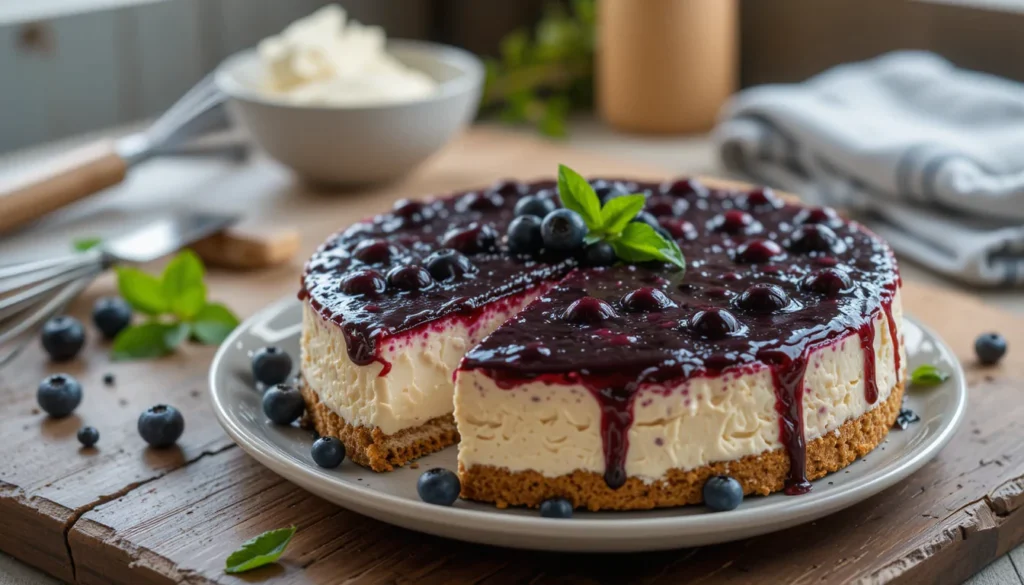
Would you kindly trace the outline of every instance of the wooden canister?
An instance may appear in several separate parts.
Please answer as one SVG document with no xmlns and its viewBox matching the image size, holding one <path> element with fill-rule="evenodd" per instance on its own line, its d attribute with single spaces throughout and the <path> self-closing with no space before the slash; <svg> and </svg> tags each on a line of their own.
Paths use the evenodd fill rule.
<svg viewBox="0 0 1024 585">
<path fill-rule="evenodd" d="M 719 109 L 737 87 L 738 41 L 738 15 L 737 0 L 598 0 L 596 87 L 598 109 L 602 118 L 612 126 L 623 131 L 649 133 L 690 133 L 707 131 L 713 126 Z"/>
</svg>

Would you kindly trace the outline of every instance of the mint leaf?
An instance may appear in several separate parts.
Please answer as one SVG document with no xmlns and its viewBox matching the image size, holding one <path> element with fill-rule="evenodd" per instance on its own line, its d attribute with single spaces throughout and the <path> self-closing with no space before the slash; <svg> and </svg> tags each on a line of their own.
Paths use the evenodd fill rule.
<svg viewBox="0 0 1024 585">
<path fill-rule="evenodd" d="M 128 327 L 120 332 L 114 340 L 112 348 L 113 360 L 124 360 L 160 357 L 173 352 L 173 346 L 168 344 L 168 334 L 170 330 L 176 330 L 176 326 L 153 322 Z"/>
<path fill-rule="evenodd" d="M 212 303 L 204 306 L 196 315 L 191 325 L 191 332 L 194 339 L 206 345 L 218 345 L 224 341 L 231 332 L 239 323 L 239 319 L 224 305 L 217 303 Z"/>
<path fill-rule="evenodd" d="M 165 324 L 164 341 L 167 347 L 172 351 L 187 339 L 191 331 L 191 326 L 187 323 Z"/>
<path fill-rule="evenodd" d="M 589 229 L 598 230 L 601 226 L 601 209 L 600 200 L 589 183 L 579 174 L 565 165 L 559 165 L 558 182 L 558 193 L 563 207 L 576 212 L 581 216 Z"/>
<path fill-rule="evenodd" d="M 163 273 L 161 281 L 162 291 L 169 304 L 169 311 L 181 319 L 192 319 L 202 308 L 206 303 L 206 289 L 203 282 L 204 270 L 203 264 L 196 254 L 190 250 L 184 250 L 168 263 Z"/>
<path fill-rule="evenodd" d="M 931 386 L 940 384 L 946 381 L 951 376 L 933 365 L 925 364 L 915 368 L 911 375 L 911 382 L 915 385 L 926 385 Z"/>
<path fill-rule="evenodd" d="M 77 239 L 72 242 L 72 246 L 75 251 L 83 252 L 91 249 L 101 244 L 102 243 L 102 239 L 98 237 L 89 237 Z"/>
<path fill-rule="evenodd" d="M 664 237 L 647 224 L 639 222 L 632 222 L 626 226 L 619 237 L 609 241 L 618 256 L 624 260 L 631 262 L 662 261 L 671 263 L 682 269 L 685 269 L 685 258 L 675 242 Z"/>
<path fill-rule="evenodd" d="M 137 311 L 150 315 L 156 315 L 166 312 L 170 306 L 159 279 L 138 269 L 130 267 L 116 267 L 118 289 L 121 296 Z"/>
<path fill-rule="evenodd" d="M 240 548 L 229 555 L 225 563 L 225 573 L 241 573 L 275 562 L 282 554 L 297 530 L 295 526 L 268 531 L 242 544 Z"/>
<path fill-rule="evenodd" d="M 643 209 L 646 200 L 643 194 L 634 194 L 616 197 L 607 201 L 601 210 L 602 231 L 611 235 L 618 234 L 623 231 L 632 219 Z"/>
</svg>

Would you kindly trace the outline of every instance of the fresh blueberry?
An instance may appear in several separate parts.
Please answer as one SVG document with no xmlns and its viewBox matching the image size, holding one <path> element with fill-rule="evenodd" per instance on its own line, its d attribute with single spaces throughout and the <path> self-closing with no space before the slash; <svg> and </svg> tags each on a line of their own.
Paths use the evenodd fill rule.
<svg viewBox="0 0 1024 585">
<path fill-rule="evenodd" d="M 42 344 L 45 350 L 54 361 L 66 361 L 74 358 L 84 345 L 85 339 L 85 331 L 80 321 L 74 317 L 66 316 L 57 316 L 46 322 L 42 330 Z"/>
<path fill-rule="evenodd" d="M 140 436 L 150 445 L 157 448 L 169 447 L 175 443 L 183 433 L 185 424 L 182 414 L 172 406 L 160 404 L 152 407 L 140 414 L 137 425 Z"/>
<path fill-rule="evenodd" d="M 536 195 L 529 195 L 520 199 L 516 204 L 514 210 L 515 217 L 528 216 L 535 216 L 539 218 L 543 218 L 549 213 L 556 210 L 556 206 L 553 200 L 547 197 Z"/>
<path fill-rule="evenodd" d="M 559 209 L 548 214 L 542 222 L 541 229 L 544 247 L 555 252 L 570 252 L 580 248 L 587 233 L 587 226 L 578 213 L 567 209 Z"/>
<path fill-rule="evenodd" d="M 735 509 L 743 501 L 743 488 L 737 480 L 728 476 L 713 476 L 706 481 L 703 488 L 703 497 L 705 505 L 713 511 L 726 511 Z"/>
<path fill-rule="evenodd" d="M 87 448 L 92 447 L 99 440 L 99 433 L 97 429 L 91 426 L 84 426 L 79 429 L 77 433 L 77 438 L 82 445 Z"/>
<path fill-rule="evenodd" d="M 314 461 L 319 467 L 326 468 L 336 468 L 341 464 L 346 455 L 346 449 L 343 443 L 335 437 L 320 437 L 314 441 L 311 450 L 311 456 Z"/>
<path fill-rule="evenodd" d="M 130 324 L 132 317 L 132 309 L 124 300 L 118 297 L 100 297 L 94 305 L 92 315 L 94 324 L 101 332 L 106 339 L 112 339 Z"/>
<path fill-rule="evenodd" d="M 274 423 L 280 425 L 289 425 L 303 414 L 305 405 L 302 395 L 294 386 L 287 384 L 278 384 L 271 387 L 263 394 L 262 401 L 263 413 Z"/>
<path fill-rule="evenodd" d="M 435 468 L 422 473 L 417 482 L 417 490 L 420 497 L 423 501 L 432 504 L 446 506 L 451 506 L 457 499 L 461 490 L 460 480 L 454 472 L 443 468 Z"/>
<path fill-rule="evenodd" d="M 618 259 L 614 249 L 608 242 L 602 241 L 597 241 L 585 247 L 583 254 L 583 261 L 585 265 L 593 267 L 602 266 L 612 266 Z"/>
<path fill-rule="evenodd" d="M 259 350 L 253 355 L 251 363 L 253 376 L 256 381 L 268 386 L 272 386 L 285 381 L 288 377 L 292 368 L 292 361 L 290 356 L 282 350 L 274 346 L 268 346 Z"/>
<path fill-rule="evenodd" d="M 515 218 L 509 225 L 508 232 L 508 244 L 510 252 L 514 254 L 534 254 L 543 247 L 544 243 L 541 230 L 542 220 L 534 215 L 523 215 Z"/>
<path fill-rule="evenodd" d="M 105 373 L 103 376 L 103 383 L 108 386 L 113 386 L 116 381 L 115 377 L 113 373 Z"/>
<path fill-rule="evenodd" d="M 662 229 L 662 227 L 657 218 L 651 213 L 647 211 L 641 211 L 630 221 L 635 222 L 644 223 L 657 230 Z"/>
<path fill-rule="evenodd" d="M 476 272 L 476 268 L 467 257 L 457 251 L 449 249 L 440 249 L 429 255 L 424 261 L 425 266 L 434 279 L 442 282 L 459 278 L 466 274 L 470 274 Z"/>
<path fill-rule="evenodd" d="M 53 418 L 60 418 L 70 415 L 80 403 L 82 398 L 82 389 L 80 383 L 72 376 L 65 374 L 55 374 L 44 379 L 39 385 L 37 391 L 37 401 L 41 409 Z"/>
<path fill-rule="evenodd" d="M 562 498 L 552 498 L 542 502 L 540 506 L 540 516 L 547 518 L 571 518 L 573 513 L 573 504 L 566 499 Z"/>
<path fill-rule="evenodd" d="M 997 333 L 986 333 L 979 336 L 975 341 L 975 351 L 980 362 L 985 365 L 993 365 L 1000 361 L 1007 351 L 1007 343 L 1004 337 Z"/>
</svg>

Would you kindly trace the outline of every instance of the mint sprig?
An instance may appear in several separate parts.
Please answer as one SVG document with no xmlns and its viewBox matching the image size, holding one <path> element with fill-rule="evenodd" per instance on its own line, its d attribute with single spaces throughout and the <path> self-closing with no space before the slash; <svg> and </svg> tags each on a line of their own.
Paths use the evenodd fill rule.
<svg viewBox="0 0 1024 585">
<path fill-rule="evenodd" d="M 924 364 L 914 369 L 911 375 L 911 383 L 914 385 L 934 386 L 942 383 L 949 379 L 950 374 L 939 369 L 935 366 L 930 364 Z"/>
<path fill-rule="evenodd" d="M 296 526 L 267 531 L 243 543 L 241 547 L 229 555 L 225 562 L 225 572 L 233 574 L 249 571 L 277 561 L 283 553 L 296 531 Z"/>
<path fill-rule="evenodd" d="M 120 360 L 157 358 L 172 353 L 188 339 L 207 345 L 219 345 L 239 323 L 239 319 L 224 304 L 207 302 L 207 290 L 204 280 L 205 269 L 199 257 L 192 251 L 184 250 L 168 263 L 162 274 L 158 277 L 132 267 L 117 267 L 117 278 L 119 293 L 134 310 L 148 316 L 147 322 L 130 326 L 119 333 L 112 345 L 113 358 Z"/>
<path fill-rule="evenodd" d="M 558 182 L 558 193 L 563 207 L 579 214 L 589 229 L 584 243 L 590 244 L 600 241 L 607 241 L 620 259 L 629 262 L 661 261 L 673 264 L 682 270 L 686 267 L 685 258 L 675 241 L 664 236 L 646 223 L 632 221 L 644 208 L 645 198 L 643 194 L 622 195 L 611 199 L 602 206 L 599 198 L 590 183 L 578 173 L 565 165 L 559 165 Z"/>
<path fill-rule="evenodd" d="M 98 237 L 86 237 L 77 239 L 72 242 L 72 248 L 78 252 L 84 252 L 102 244 L 102 239 Z"/>
</svg>

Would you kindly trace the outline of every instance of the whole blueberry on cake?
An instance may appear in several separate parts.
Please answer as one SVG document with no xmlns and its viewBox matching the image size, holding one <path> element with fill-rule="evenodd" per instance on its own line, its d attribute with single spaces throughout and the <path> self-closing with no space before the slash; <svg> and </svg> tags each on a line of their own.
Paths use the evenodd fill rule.
<svg viewBox="0 0 1024 585">
<path fill-rule="evenodd" d="M 687 179 L 658 183 L 611 179 L 586 180 L 563 166 L 556 181 L 502 182 L 490 187 L 426 201 L 399 201 L 391 211 L 356 224 L 330 238 L 310 259 L 303 280 L 302 391 L 316 432 L 341 439 L 354 462 L 382 472 L 458 442 L 462 497 L 498 504 L 535 506 L 556 498 L 590 509 L 638 509 L 700 503 L 709 478 L 733 478 L 745 494 L 804 493 L 814 480 L 846 466 L 882 442 L 899 411 L 905 375 L 898 268 L 890 248 L 874 234 L 828 209 L 797 206 L 767 189 L 744 189 Z"/>
</svg>

